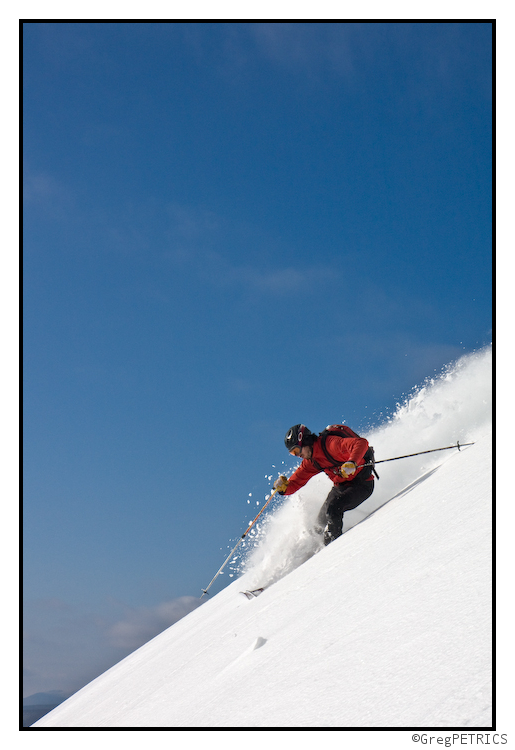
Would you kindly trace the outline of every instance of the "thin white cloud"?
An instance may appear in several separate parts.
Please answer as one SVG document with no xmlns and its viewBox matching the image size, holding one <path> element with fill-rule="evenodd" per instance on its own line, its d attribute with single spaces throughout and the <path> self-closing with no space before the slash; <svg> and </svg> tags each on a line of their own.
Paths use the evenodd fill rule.
<svg viewBox="0 0 515 750">
<path fill-rule="evenodd" d="M 170 224 L 168 231 L 168 247 L 162 256 L 165 261 L 194 273 L 201 282 L 223 288 L 239 287 L 259 293 L 276 294 L 303 290 L 307 292 L 311 289 L 334 280 L 337 274 L 334 269 L 326 266 L 287 265 L 280 261 L 281 248 L 278 248 L 277 264 L 270 259 L 270 248 L 278 245 L 274 239 L 262 237 L 256 227 L 233 225 L 222 216 L 206 208 L 172 203 L 167 208 Z M 238 262 L 242 258 L 252 258 L 251 262 Z M 285 253 L 291 257 L 291 248 L 285 248 Z M 266 246 L 266 252 L 261 251 Z"/>
<path fill-rule="evenodd" d="M 23 198 L 24 204 L 28 207 L 35 207 L 42 208 L 46 211 L 51 210 L 55 212 L 69 207 L 72 200 L 71 191 L 63 183 L 50 173 L 25 169 L 23 179 Z"/>
<path fill-rule="evenodd" d="M 61 690 L 68 694 L 75 692 L 117 662 L 124 656 L 133 651 L 198 607 L 201 599 L 186 595 L 150 608 L 130 608 L 117 601 L 111 601 L 121 619 L 113 621 L 114 617 L 105 613 L 85 611 L 56 597 L 27 602 L 25 607 L 24 656 L 24 695 L 53 690 Z"/>
<path fill-rule="evenodd" d="M 171 222 L 170 233 L 173 238 L 180 238 L 183 242 L 203 240 L 211 236 L 218 231 L 221 226 L 223 220 L 214 211 L 200 207 L 173 202 L 168 205 L 166 210 Z"/>
<path fill-rule="evenodd" d="M 288 267 L 265 270 L 255 267 L 248 266 L 239 268 L 234 267 L 230 276 L 235 281 L 242 282 L 260 291 L 275 294 L 307 290 L 315 285 L 329 281 L 334 275 L 330 270 L 322 267 L 318 268 Z"/>
<path fill-rule="evenodd" d="M 182 618 L 200 605 L 200 601 L 197 597 L 183 596 L 150 608 L 136 608 L 129 611 L 124 619 L 117 622 L 110 628 L 108 633 L 111 644 L 116 647 L 133 650 L 139 647 Z"/>
<path fill-rule="evenodd" d="M 261 54 L 272 62 L 284 68 L 288 68 L 297 72 L 315 74 L 317 79 L 324 69 L 330 69 L 342 75 L 351 75 L 355 73 L 355 61 L 363 43 L 360 23 L 307 23 L 256 23 L 251 25 L 252 34 L 257 48 Z"/>
</svg>

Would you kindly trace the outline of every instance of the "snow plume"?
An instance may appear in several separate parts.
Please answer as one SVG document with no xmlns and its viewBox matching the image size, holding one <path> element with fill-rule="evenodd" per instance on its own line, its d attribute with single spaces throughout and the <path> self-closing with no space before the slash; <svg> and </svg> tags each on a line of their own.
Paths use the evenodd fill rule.
<svg viewBox="0 0 515 750">
<path fill-rule="evenodd" d="M 364 434 L 374 448 L 376 461 L 432 449 L 476 441 L 491 430 L 492 408 L 492 348 L 488 346 L 447 366 L 438 377 L 430 378 L 411 392 L 385 423 Z M 313 478 L 298 492 L 276 504 L 275 509 L 264 518 L 249 535 L 238 559 L 233 562 L 233 569 L 247 574 L 246 581 L 249 588 L 271 584 L 296 568 L 321 549 L 321 538 L 313 532 L 314 523 L 321 506 L 332 485 L 323 473 Z M 358 508 L 345 514 L 344 533 L 396 496 L 407 493 L 423 477 L 433 472 L 456 451 L 448 450 L 378 464 L 376 468 L 380 478 L 376 483 L 373 495 Z"/>
</svg>

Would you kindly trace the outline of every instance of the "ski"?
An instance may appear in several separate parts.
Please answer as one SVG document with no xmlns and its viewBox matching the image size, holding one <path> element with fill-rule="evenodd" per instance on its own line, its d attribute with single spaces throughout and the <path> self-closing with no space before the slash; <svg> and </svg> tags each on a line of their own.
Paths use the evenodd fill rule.
<svg viewBox="0 0 515 750">
<path fill-rule="evenodd" d="M 244 595 L 249 599 L 251 599 L 256 597 L 260 595 L 264 590 L 264 588 L 259 588 L 254 590 L 250 590 L 239 592 Z"/>
</svg>

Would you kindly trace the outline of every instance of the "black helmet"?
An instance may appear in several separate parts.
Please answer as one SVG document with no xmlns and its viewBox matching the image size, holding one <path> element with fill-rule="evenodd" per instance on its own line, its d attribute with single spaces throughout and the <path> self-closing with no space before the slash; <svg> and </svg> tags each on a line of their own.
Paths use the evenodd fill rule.
<svg viewBox="0 0 515 750">
<path fill-rule="evenodd" d="M 284 440 L 287 450 L 292 451 L 297 445 L 300 449 L 304 445 L 308 445 L 312 444 L 314 436 L 306 426 L 302 424 L 298 424 L 289 429 Z"/>
</svg>

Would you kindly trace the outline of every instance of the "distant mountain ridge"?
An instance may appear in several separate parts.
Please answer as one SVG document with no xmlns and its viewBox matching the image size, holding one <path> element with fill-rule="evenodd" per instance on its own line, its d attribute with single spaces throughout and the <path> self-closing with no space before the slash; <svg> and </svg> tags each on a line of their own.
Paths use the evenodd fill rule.
<svg viewBox="0 0 515 750">
<path fill-rule="evenodd" d="M 69 697 L 61 691 L 57 690 L 48 692 L 39 692 L 23 698 L 23 719 L 22 723 L 23 727 L 29 727 L 59 705 Z"/>
</svg>

